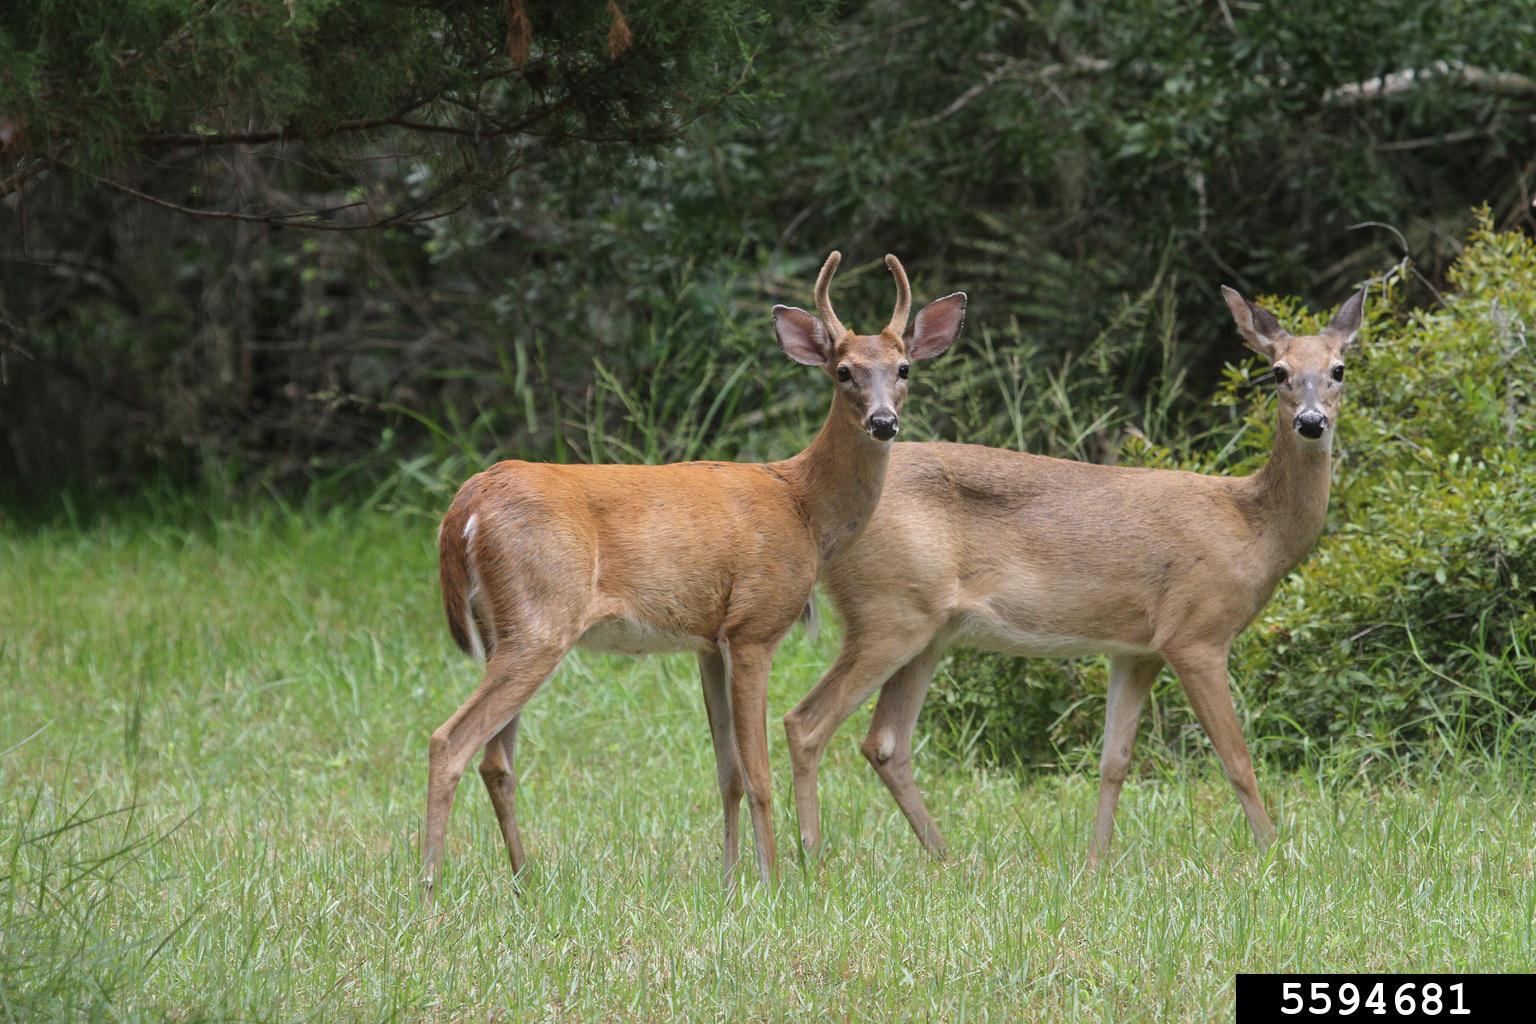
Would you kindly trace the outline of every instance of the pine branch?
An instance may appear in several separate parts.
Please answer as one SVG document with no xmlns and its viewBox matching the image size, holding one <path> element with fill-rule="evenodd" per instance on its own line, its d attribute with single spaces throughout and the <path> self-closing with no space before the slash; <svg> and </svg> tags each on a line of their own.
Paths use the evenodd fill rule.
<svg viewBox="0 0 1536 1024">
<path fill-rule="evenodd" d="M 170 211 L 203 219 L 258 223 L 272 226 L 341 232 L 368 230 L 384 227 L 418 225 L 450 216 L 467 206 L 475 196 L 471 189 L 450 207 L 434 209 L 434 203 L 465 183 L 451 180 L 416 202 L 394 213 L 349 223 L 320 219 L 369 206 L 364 200 L 293 212 L 249 213 L 239 211 L 200 209 L 158 197 L 128 185 L 61 162 L 53 162 L 58 169 L 81 176 L 109 190 Z"/>
<path fill-rule="evenodd" d="M 502 122 L 474 106 L 446 97 L 435 97 L 415 101 L 393 114 L 381 117 L 340 121 L 328 126 L 308 129 L 290 127 L 257 131 L 214 133 L 153 133 L 140 136 L 136 141 L 138 147 L 145 149 L 173 147 L 211 147 L 229 145 L 266 145 L 285 142 L 310 142 L 323 141 L 338 135 L 396 129 L 427 134 L 439 134 L 481 139 L 524 134 L 544 121 L 571 106 L 578 95 L 573 92 L 517 122 Z M 429 122 L 410 118 L 410 114 L 432 103 L 450 101 L 479 119 L 492 123 L 470 126 Z"/>
</svg>

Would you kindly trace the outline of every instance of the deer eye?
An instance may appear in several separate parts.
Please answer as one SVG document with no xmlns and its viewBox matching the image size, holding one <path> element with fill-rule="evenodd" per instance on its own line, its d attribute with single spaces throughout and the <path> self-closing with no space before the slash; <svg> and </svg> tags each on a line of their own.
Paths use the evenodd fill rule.
<svg viewBox="0 0 1536 1024">
<path fill-rule="evenodd" d="M 1344 366 L 1341 364 L 1333 367 L 1331 373 L 1332 379 L 1336 382 L 1342 382 L 1344 378 Z"/>
<path fill-rule="evenodd" d="M 909 364 L 903 363 L 898 368 L 898 376 L 902 379 L 907 379 L 909 376 L 910 368 Z"/>
<path fill-rule="evenodd" d="M 1285 367 L 1279 366 L 1275 366 L 1272 370 L 1272 379 L 1276 385 L 1281 385 L 1285 384 L 1288 378 L 1288 371 Z"/>
<path fill-rule="evenodd" d="M 836 372 L 837 379 L 842 382 L 849 382 L 852 378 L 852 374 L 850 368 L 846 365 L 838 365 Z"/>
</svg>

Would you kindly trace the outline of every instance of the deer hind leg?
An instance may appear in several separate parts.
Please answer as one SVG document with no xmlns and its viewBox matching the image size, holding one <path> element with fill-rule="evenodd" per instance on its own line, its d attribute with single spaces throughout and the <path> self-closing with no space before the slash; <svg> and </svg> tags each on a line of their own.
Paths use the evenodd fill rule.
<svg viewBox="0 0 1536 1024">
<path fill-rule="evenodd" d="M 729 648 L 730 709 L 737 750 L 744 780 L 760 875 L 765 882 L 776 880 L 776 848 L 772 824 L 772 792 L 766 729 L 766 692 L 773 648 L 767 645 L 746 646 L 732 644 Z"/>
<path fill-rule="evenodd" d="M 915 784 L 912 768 L 912 740 L 916 723 L 940 656 L 939 645 L 936 640 L 899 670 L 886 682 L 877 701 L 870 729 L 861 749 L 894 798 L 925 849 L 939 859 L 947 858 L 947 847 Z"/>
<path fill-rule="evenodd" d="M 828 743 L 839 727 L 884 681 L 928 642 L 928 636 L 918 640 L 915 647 L 910 638 L 893 640 L 862 635 L 850 628 L 839 656 L 830 670 L 784 718 L 793 775 L 793 784 L 802 851 L 811 860 L 820 852 L 821 840 L 818 782 L 819 769 Z"/>
<path fill-rule="evenodd" d="M 488 791 L 506 846 L 514 875 L 520 873 L 525 863 L 525 856 L 515 816 L 514 802 L 517 779 L 515 765 L 515 753 L 520 715 L 517 715 L 486 744 L 479 771 Z"/>
<path fill-rule="evenodd" d="M 1267 847 L 1275 836 L 1275 829 L 1260 799 L 1251 759 L 1234 707 L 1226 661 L 1227 649 L 1202 648 L 1187 652 L 1170 653 L 1168 659 L 1178 676 L 1198 719 L 1208 736 L 1238 797 L 1256 839 L 1261 847 Z"/>
<path fill-rule="evenodd" d="M 728 887 L 733 884 L 739 856 L 740 806 L 744 788 L 732 717 L 727 668 L 724 656 L 717 651 L 699 653 L 699 661 L 705 703 L 716 761 L 718 784 L 721 796 L 724 819 L 723 846 L 723 863 L 724 877 Z"/>
<path fill-rule="evenodd" d="M 552 674 L 569 649 L 569 644 L 554 644 L 522 649 L 505 641 L 498 644 L 486 668 L 486 675 L 477 689 L 446 722 L 433 733 L 430 743 L 427 811 L 422 843 L 424 899 L 429 904 L 433 899 L 437 874 L 441 863 L 445 833 L 457 785 L 475 751 L 485 745 L 512 722 L 535 691 Z"/>
<path fill-rule="evenodd" d="M 1115 656 L 1111 660 L 1106 706 L 1106 718 L 1101 765 L 1100 793 L 1088 858 L 1089 868 L 1096 867 L 1108 849 L 1112 838 L 1116 807 L 1131 761 L 1143 706 L 1163 663 L 1160 657 Z"/>
</svg>

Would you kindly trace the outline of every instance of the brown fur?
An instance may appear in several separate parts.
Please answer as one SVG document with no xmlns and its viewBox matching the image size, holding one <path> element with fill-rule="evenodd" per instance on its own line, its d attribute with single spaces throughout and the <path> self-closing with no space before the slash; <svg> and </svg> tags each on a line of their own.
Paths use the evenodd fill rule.
<svg viewBox="0 0 1536 1024">
<path fill-rule="evenodd" d="M 1142 701 L 1165 661 L 1177 672 L 1262 843 L 1272 836 L 1231 699 L 1225 663 L 1231 642 L 1259 613 L 1280 581 L 1309 550 L 1322 528 L 1330 481 L 1329 441 L 1340 390 L 1330 376 L 1358 325 L 1359 303 L 1351 299 L 1353 311 L 1320 336 L 1293 338 L 1260 309 L 1261 337 L 1249 319 L 1233 312 L 1246 338 L 1291 372 L 1288 384 L 1277 388 L 1280 421 L 1274 453 L 1264 469 L 1246 479 L 1097 465 L 961 444 L 897 444 L 880 504 L 864 532 L 830 561 L 822 576 L 846 624 L 844 646 L 834 667 L 786 717 L 802 842 L 813 852 L 821 842 L 816 778 L 826 743 L 852 710 L 878 688 L 881 693 L 864 750 L 926 846 L 940 854 L 944 843 L 911 779 L 912 729 L 939 656 L 952 643 L 1034 657 L 1109 653 L 1112 665 L 1101 796 L 1090 859 L 1096 861 L 1108 844 Z M 1328 432 L 1314 441 L 1301 436 L 1294 424 L 1315 406 L 1328 415 Z"/>
<path fill-rule="evenodd" d="M 798 360 L 821 366 L 836 383 L 828 419 L 811 445 L 791 459 L 767 464 L 700 462 L 655 466 L 500 463 L 468 480 L 453 500 L 440 529 L 441 581 L 448 626 L 461 650 L 475 652 L 477 638 L 488 660 L 482 685 L 431 738 L 427 824 L 422 845 L 429 899 L 455 788 L 475 749 L 486 749 L 482 769 L 515 871 L 523 866 L 522 848 L 513 810 L 515 736 L 520 709 L 571 649 L 577 645 L 633 654 L 686 649 L 698 653 L 725 817 L 724 854 L 728 879 L 737 860 L 739 801 L 747 795 L 761 872 L 771 877 L 775 862 L 765 724 L 767 679 L 773 650 L 806 608 L 819 568 L 861 531 L 881 494 L 890 445 L 872 436 L 875 410 L 899 413 L 907 384 L 898 372 L 908 361 L 943 351 L 921 328 L 909 343 L 898 328 L 863 337 L 828 325 L 804 311 L 778 307 L 774 315 L 782 346 Z M 905 276 L 894 257 L 886 258 L 898 283 L 898 311 L 904 327 Z M 831 312 L 825 293 L 838 257 L 833 253 L 817 282 L 818 297 Z M 952 314 L 955 296 L 930 305 Z"/>
</svg>

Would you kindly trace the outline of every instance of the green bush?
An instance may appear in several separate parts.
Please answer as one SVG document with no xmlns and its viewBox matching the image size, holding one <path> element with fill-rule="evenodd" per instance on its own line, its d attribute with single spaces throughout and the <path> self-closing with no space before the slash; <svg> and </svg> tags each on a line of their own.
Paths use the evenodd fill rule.
<svg viewBox="0 0 1536 1024">
<path fill-rule="evenodd" d="M 1487 750 L 1536 739 L 1536 354 L 1536 244 L 1525 234 L 1494 232 L 1485 215 L 1451 275 L 1453 291 L 1432 309 L 1405 311 L 1395 276 L 1370 298 L 1367 328 L 1354 356 L 1336 444 L 1335 479 L 1327 527 L 1315 548 L 1235 645 L 1231 662 L 1235 694 L 1256 751 L 1291 764 L 1345 751 L 1362 760 L 1401 764 L 1450 751 Z M 1086 761 L 1095 754 L 1102 728 L 1105 670 L 1101 660 L 1071 664 L 958 651 L 940 675 L 924 719 L 945 749 L 975 752 L 998 763 L 1029 766 Z M 1122 462 L 1234 473 L 1252 472 L 1266 459 L 1273 436 L 1273 405 L 1245 386 L 1263 366 L 1256 362 L 1229 369 L 1215 402 L 1242 412 L 1229 431 L 1165 448 L 1128 432 L 1112 454 Z M 1142 736 L 1164 744 L 1203 743 L 1170 672 L 1165 672 Z M 1319 329 L 1326 316 L 1283 299 L 1266 301 L 1294 331 Z"/>
</svg>

